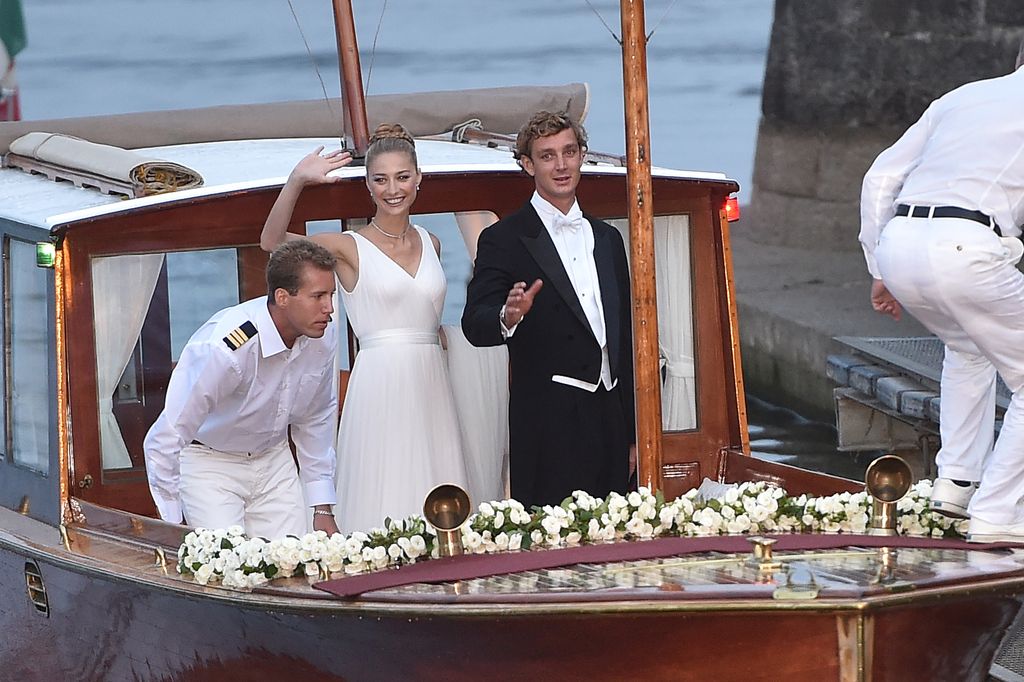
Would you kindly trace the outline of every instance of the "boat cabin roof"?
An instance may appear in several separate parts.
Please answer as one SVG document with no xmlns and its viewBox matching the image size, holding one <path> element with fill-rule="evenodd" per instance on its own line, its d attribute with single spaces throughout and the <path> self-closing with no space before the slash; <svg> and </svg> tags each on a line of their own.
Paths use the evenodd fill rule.
<svg viewBox="0 0 1024 682">
<path fill-rule="evenodd" d="M 142 154 L 181 164 L 198 171 L 204 180 L 203 186 L 194 189 L 132 199 L 103 193 L 94 188 L 78 187 L 70 182 L 53 180 L 15 168 L 0 168 L 0 217 L 17 223 L 47 228 L 105 215 L 258 188 L 282 185 L 297 161 L 321 144 L 328 149 L 340 146 L 337 138 L 302 138 L 235 140 L 149 147 L 136 150 Z M 416 141 L 421 171 L 426 175 L 459 172 L 521 172 L 508 149 L 429 139 Z M 656 169 L 652 173 L 658 177 L 733 183 L 723 173 Z M 625 175 L 625 168 L 604 163 L 585 166 L 584 173 Z M 350 166 L 335 172 L 343 177 L 358 177 L 364 175 L 365 167 Z"/>
</svg>

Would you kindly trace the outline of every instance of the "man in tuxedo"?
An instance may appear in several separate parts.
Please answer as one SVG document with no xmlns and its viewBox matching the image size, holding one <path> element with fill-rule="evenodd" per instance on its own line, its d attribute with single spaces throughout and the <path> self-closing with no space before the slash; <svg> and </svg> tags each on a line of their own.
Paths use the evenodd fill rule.
<svg viewBox="0 0 1024 682">
<path fill-rule="evenodd" d="M 611 491 L 625 492 L 635 464 L 634 398 L 629 273 L 622 239 L 615 227 L 582 213 L 575 198 L 588 138 L 582 126 L 565 115 L 543 111 L 534 115 L 518 133 L 515 155 L 524 171 L 535 179 L 535 193 L 523 207 L 484 230 L 479 239 L 473 278 L 469 284 L 462 325 L 467 338 L 476 346 L 508 345 L 511 369 L 509 414 L 511 494 L 525 505 L 556 504 L 578 488 L 600 497 Z"/>
</svg>

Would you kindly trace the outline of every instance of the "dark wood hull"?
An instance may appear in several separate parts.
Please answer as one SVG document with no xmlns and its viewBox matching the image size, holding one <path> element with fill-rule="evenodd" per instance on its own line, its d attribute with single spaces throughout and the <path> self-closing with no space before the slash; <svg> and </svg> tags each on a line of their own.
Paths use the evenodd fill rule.
<svg viewBox="0 0 1024 682">
<path fill-rule="evenodd" d="M 121 578 L 105 578 L 65 561 L 0 547 L 0 626 L 4 633 L 0 664 L 4 679 L 33 680 L 275 680 L 304 677 L 323 680 L 632 679 L 657 680 L 984 680 L 1002 635 L 1020 608 L 1020 581 L 921 599 L 900 598 L 856 609 L 839 603 L 813 605 L 774 602 L 774 607 L 713 602 L 609 602 L 598 604 L 507 604 L 466 608 L 356 604 L 314 599 L 260 604 L 222 590 L 197 591 Z M 50 614 L 40 614 L 27 597 L 24 572 L 26 558 L 35 558 L 45 583 Z"/>
</svg>

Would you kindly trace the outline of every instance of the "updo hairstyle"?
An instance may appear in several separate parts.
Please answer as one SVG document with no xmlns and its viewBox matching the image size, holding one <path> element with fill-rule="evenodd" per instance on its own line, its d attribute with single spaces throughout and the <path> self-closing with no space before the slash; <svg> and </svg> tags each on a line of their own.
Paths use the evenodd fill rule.
<svg viewBox="0 0 1024 682">
<path fill-rule="evenodd" d="M 397 123 L 383 123 L 376 128 L 370 138 L 366 156 L 366 166 L 370 167 L 379 155 L 391 152 L 404 152 L 410 156 L 414 166 L 418 167 L 418 163 L 414 138 L 403 126 Z"/>
</svg>

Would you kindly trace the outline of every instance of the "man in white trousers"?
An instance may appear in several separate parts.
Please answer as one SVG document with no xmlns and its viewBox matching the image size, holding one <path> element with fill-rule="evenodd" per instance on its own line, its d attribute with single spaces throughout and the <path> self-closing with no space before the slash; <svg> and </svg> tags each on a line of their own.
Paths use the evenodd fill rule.
<svg viewBox="0 0 1024 682">
<path fill-rule="evenodd" d="M 1023 253 L 1019 226 L 1024 218 L 1024 89 L 1024 43 L 1013 74 L 966 84 L 935 100 L 898 141 L 879 155 L 864 178 L 861 201 L 861 241 L 873 282 L 870 296 L 874 309 L 899 320 L 901 305 L 946 344 L 941 379 L 941 448 L 936 457 L 939 476 L 933 489 L 932 508 L 951 517 L 969 518 L 970 541 L 1024 540 L 1024 365 L 1024 277 L 1015 266 Z M 998 440 L 993 447 L 997 371 L 1013 394 Z"/>
<path fill-rule="evenodd" d="M 240 525 L 248 535 L 275 538 L 306 533 L 308 519 L 306 505 L 313 506 L 313 528 L 330 534 L 338 531 L 331 509 L 336 501 L 334 477 L 337 462 L 334 447 L 337 401 L 332 384 L 337 340 L 332 322 L 335 259 L 327 250 L 306 240 L 287 242 L 272 253 L 267 268 L 268 295 L 219 311 L 193 335 L 182 352 L 168 385 L 165 407 L 145 438 L 144 450 L 151 493 L 162 519 L 176 523 L 186 520 L 192 527 L 219 528 Z M 288 441 L 289 428 L 300 466 L 297 470 Z"/>
</svg>

